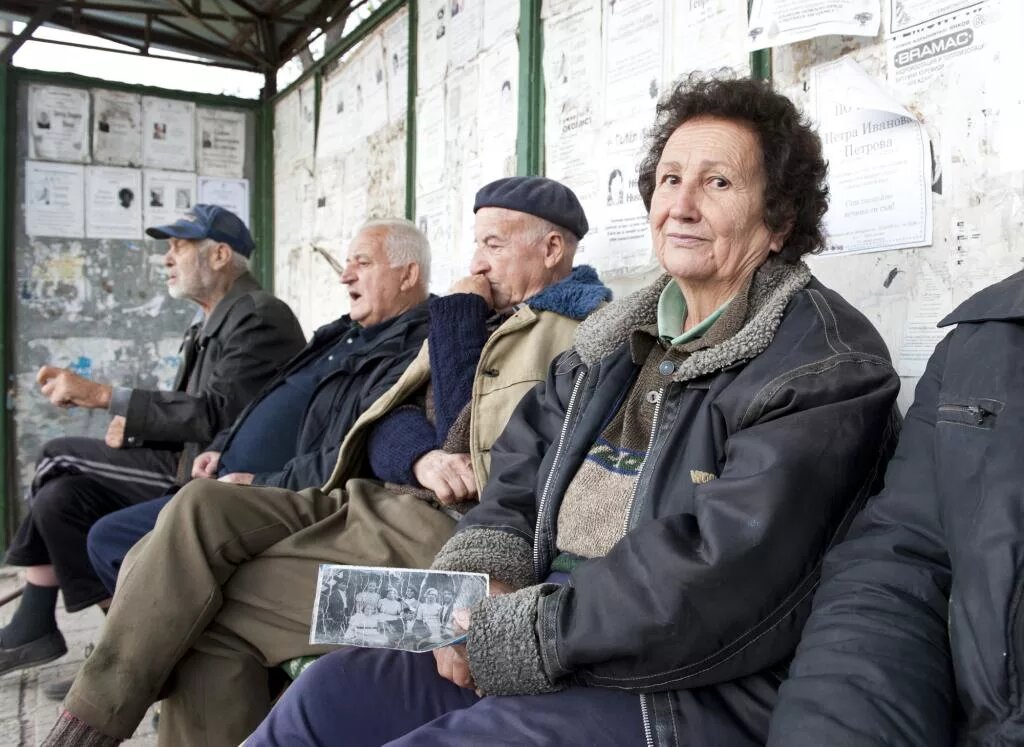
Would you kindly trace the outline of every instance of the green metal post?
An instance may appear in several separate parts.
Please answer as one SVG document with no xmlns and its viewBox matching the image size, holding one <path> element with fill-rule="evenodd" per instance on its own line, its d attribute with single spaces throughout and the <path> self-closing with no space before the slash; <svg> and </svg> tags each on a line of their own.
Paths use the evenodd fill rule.
<svg viewBox="0 0 1024 747">
<path fill-rule="evenodd" d="M 256 113 L 256 137 L 254 159 L 254 205 L 251 211 L 253 232 L 257 247 L 254 271 L 263 288 L 273 290 L 274 265 L 274 106 L 272 97 L 263 97 Z"/>
<path fill-rule="evenodd" d="M 754 79 L 771 81 L 772 77 L 772 53 L 771 48 L 751 52 L 749 58 L 751 71 L 751 75 Z M 752 4 L 752 0 L 748 0 L 748 19 Z"/>
<path fill-rule="evenodd" d="M 544 93 L 543 70 L 543 47 L 541 13 L 542 0 L 520 0 L 519 41 L 519 86 L 517 132 L 517 175 L 539 175 L 543 173 L 544 163 Z"/>
<path fill-rule="evenodd" d="M 406 164 L 405 209 L 406 219 L 415 220 L 416 198 L 416 101 L 418 86 L 418 72 L 417 65 L 418 43 L 418 0 L 408 0 L 408 68 L 406 132 Z"/>
<path fill-rule="evenodd" d="M 17 86 L 11 83 L 11 66 L 5 63 L 0 66 L 0 184 L 5 185 L 8 197 L 0 207 L 0 286 L 3 290 L 3 299 L 0 303 L 0 379 L 2 383 L 3 407 L 0 413 L 0 550 L 6 550 L 8 537 L 12 528 L 13 507 L 7 497 L 14 495 L 13 467 L 11 444 L 11 409 L 14 403 L 8 400 L 14 384 L 10 379 L 11 374 L 12 347 L 11 342 L 12 316 L 15 294 L 9 271 L 13 263 L 13 224 L 11 220 L 14 202 L 14 174 L 13 170 L 15 141 L 14 114 Z"/>
</svg>

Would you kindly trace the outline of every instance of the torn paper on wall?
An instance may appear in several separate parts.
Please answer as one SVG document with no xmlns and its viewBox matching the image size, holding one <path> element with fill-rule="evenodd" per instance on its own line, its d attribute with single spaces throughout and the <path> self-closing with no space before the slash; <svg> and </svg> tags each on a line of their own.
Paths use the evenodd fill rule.
<svg viewBox="0 0 1024 747">
<path fill-rule="evenodd" d="M 81 163 L 89 161 L 89 145 L 87 125 L 89 118 L 89 92 L 85 89 L 71 88 L 33 84 L 28 87 L 28 106 L 29 158 Z"/>
<path fill-rule="evenodd" d="M 141 95 L 126 92 L 96 89 L 92 91 L 93 107 L 93 161 L 99 164 L 122 166 L 140 166 L 142 162 L 142 126 Z"/>
<path fill-rule="evenodd" d="M 811 72 L 813 107 L 829 168 L 830 206 L 825 221 L 828 237 L 826 253 L 869 252 L 929 245 L 932 239 L 932 172 L 929 142 L 924 127 L 852 59 L 843 59 L 813 68 Z"/>
<path fill-rule="evenodd" d="M 748 23 L 749 51 L 788 44 L 826 35 L 877 36 L 880 23 L 880 11 L 879 0 L 753 0 Z"/>
</svg>

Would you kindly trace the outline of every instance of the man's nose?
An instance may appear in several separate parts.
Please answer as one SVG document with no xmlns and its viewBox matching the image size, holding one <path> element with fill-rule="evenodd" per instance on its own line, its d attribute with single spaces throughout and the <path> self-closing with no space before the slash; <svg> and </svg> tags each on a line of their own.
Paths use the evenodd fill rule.
<svg viewBox="0 0 1024 747">
<path fill-rule="evenodd" d="M 485 274 L 489 269 L 489 264 L 481 257 L 479 252 L 476 252 L 472 257 L 469 270 L 472 275 Z"/>
</svg>

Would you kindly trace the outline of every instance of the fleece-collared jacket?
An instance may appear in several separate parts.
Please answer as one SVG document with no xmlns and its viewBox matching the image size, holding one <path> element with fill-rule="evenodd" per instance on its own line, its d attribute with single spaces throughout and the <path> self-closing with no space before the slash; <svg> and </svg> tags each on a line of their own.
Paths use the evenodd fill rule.
<svg viewBox="0 0 1024 747">
<path fill-rule="evenodd" d="M 869 502 L 845 541 L 828 554 L 811 615 L 772 723 L 771 744 L 780 747 L 836 745 L 847 747 L 946 747 L 950 745 L 1010 746 L 1024 744 L 1024 273 L 1019 273 L 974 295 L 939 324 L 955 327 L 937 347 L 918 385 L 897 450 L 885 477 L 885 489 Z"/>
<path fill-rule="evenodd" d="M 227 428 L 281 366 L 302 348 L 305 340 L 301 328 L 288 305 L 263 289 L 251 274 L 245 273 L 235 281 L 227 294 L 214 308 L 207 319 L 192 325 L 186 332 L 182 348 L 183 359 L 171 391 L 130 389 L 125 409 L 125 443 L 127 447 L 181 448 L 177 478 L 181 484 L 189 480 L 194 457 L 223 429 Z"/>
<path fill-rule="evenodd" d="M 470 454 L 477 485 L 483 485 L 488 479 L 491 448 L 523 396 L 545 378 L 550 362 L 571 346 L 579 323 L 611 297 L 611 292 L 599 279 L 593 269 L 585 265 L 574 268 L 570 276 L 540 292 L 523 304 L 486 339 L 479 354 L 472 386 L 470 428 Z M 431 361 L 429 345 L 424 343 L 419 353 L 392 388 L 363 413 L 345 437 L 333 472 L 323 489 L 325 493 L 343 486 L 348 479 L 367 474 L 367 444 L 374 424 L 424 390 L 431 378 Z M 446 328 L 437 332 L 458 334 L 458 327 Z M 474 327 L 481 319 L 466 322 Z"/>
<path fill-rule="evenodd" d="M 843 299 L 811 278 L 808 268 L 771 259 L 756 273 L 747 296 L 747 319 L 733 336 L 664 365 L 649 445 L 619 540 L 605 556 L 582 561 L 563 585 L 544 583 L 557 551 L 557 517 L 564 492 L 641 369 L 629 351 L 632 335 L 656 322 L 658 299 L 669 277 L 601 310 L 579 327 L 574 349 L 554 362 L 544 383 L 526 396 L 492 450 L 491 477 L 476 508 L 469 512 L 435 560 L 435 568 L 484 572 L 520 590 L 489 598 L 472 608 L 466 651 L 476 685 L 489 694 L 543 693 L 571 685 L 617 688 L 640 693 L 646 740 L 649 745 L 763 744 L 779 681 L 777 674 L 795 649 L 825 551 L 875 487 L 899 428 L 895 400 L 899 384 L 883 341 L 869 322 Z M 722 741 L 721 720 L 731 723 L 729 741 Z"/>
<path fill-rule="evenodd" d="M 423 302 L 387 322 L 368 340 L 358 339 L 351 352 L 340 358 L 337 367 L 320 381 L 311 396 L 299 427 L 294 457 L 279 471 L 254 474 L 253 484 L 297 490 L 321 485 L 330 473 L 338 457 L 339 445 L 358 417 L 395 383 L 414 357 L 428 333 L 428 304 Z M 347 314 L 339 319 L 318 329 L 307 346 L 281 369 L 279 373 L 237 419 L 232 428 L 219 435 L 211 446 L 214 451 L 225 451 L 253 408 L 293 373 L 332 351 L 336 344 L 357 327 Z"/>
</svg>

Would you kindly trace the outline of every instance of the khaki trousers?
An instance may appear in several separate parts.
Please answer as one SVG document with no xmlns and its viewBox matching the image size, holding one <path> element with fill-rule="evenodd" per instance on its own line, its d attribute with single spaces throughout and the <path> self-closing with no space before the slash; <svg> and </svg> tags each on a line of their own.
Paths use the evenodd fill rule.
<svg viewBox="0 0 1024 747">
<path fill-rule="evenodd" d="M 297 493 L 275 488 L 255 488 L 202 480 L 190 483 L 162 510 L 154 529 L 127 556 L 101 640 L 86 661 L 64 703 L 67 710 L 109 736 L 128 739 L 166 684 L 171 690 L 161 709 L 159 743 L 164 747 L 235 747 L 253 731 L 270 709 L 267 669 L 296 656 L 323 653 L 332 647 L 309 645 L 308 639 L 320 562 L 393 567 L 426 567 L 454 530 L 455 521 L 418 498 L 396 492 L 370 480 L 350 480 L 343 490 L 326 495 L 313 488 Z"/>
</svg>

